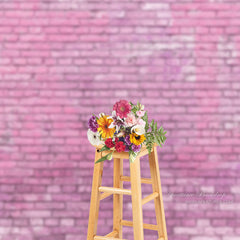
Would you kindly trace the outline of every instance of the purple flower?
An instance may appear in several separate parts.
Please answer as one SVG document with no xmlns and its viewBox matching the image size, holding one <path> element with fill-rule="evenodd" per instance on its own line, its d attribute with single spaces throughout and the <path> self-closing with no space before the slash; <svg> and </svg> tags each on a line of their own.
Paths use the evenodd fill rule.
<svg viewBox="0 0 240 240">
<path fill-rule="evenodd" d="M 127 135 L 125 138 L 125 142 L 129 147 L 131 144 L 130 139 L 130 135 Z"/>
<path fill-rule="evenodd" d="M 89 119 L 88 124 L 88 126 L 91 131 L 96 132 L 97 132 L 98 125 L 96 119 L 96 118 L 97 117 L 93 116 Z"/>
<path fill-rule="evenodd" d="M 137 145 L 133 144 L 132 146 L 132 150 L 135 152 L 139 152 L 141 147 L 141 145 Z"/>
<path fill-rule="evenodd" d="M 114 124 L 115 126 L 119 126 L 119 127 L 123 125 L 124 125 L 123 121 L 117 117 L 115 116 L 113 116 Z"/>
<path fill-rule="evenodd" d="M 125 145 L 125 152 L 129 152 L 130 148 L 129 150 L 129 146 Z"/>
</svg>

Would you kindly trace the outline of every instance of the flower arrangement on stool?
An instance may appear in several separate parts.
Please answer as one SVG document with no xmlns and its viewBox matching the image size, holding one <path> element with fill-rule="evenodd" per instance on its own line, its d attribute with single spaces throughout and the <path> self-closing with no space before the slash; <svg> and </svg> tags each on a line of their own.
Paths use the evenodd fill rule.
<svg viewBox="0 0 240 240">
<path fill-rule="evenodd" d="M 144 108 L 144 105 L 139 103 L 135 104 L 126 100 L 120 100 L 114 104 L 112 114 L 108 115 L 101 113 L 98 116 L 94 115 L 89 119 L 88 124 L 89 129 L 87 133 L 89 142 L 95 146 L 103 145 L 100 151 L 104 151 L 108 150 L 111 152 L 97 160 L 96 163 L 107 160 L 111 160 L 114 151 L 121 152 L 129 152 L 129 158 L 130 162 L 134 162 L 134 161 L 144 144 L 148 150 L 150 155 L 154 142 L 160 146 L 165 142 L 166 138 L 165 134 L 166 134 L 162 126 L 158 129 L 157 124 L 153 119 L 150 124 L 148 121 L 148 115 Z"/>
</svg>

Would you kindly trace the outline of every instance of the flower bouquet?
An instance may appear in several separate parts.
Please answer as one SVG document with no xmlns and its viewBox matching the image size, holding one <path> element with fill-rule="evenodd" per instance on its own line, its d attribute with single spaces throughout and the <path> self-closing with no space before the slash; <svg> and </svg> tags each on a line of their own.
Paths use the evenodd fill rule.
<svg viewBox="0 0 240 240">
<path fill-rule="evenodd" d="M 89 119 L 88 124 L 89 129 L 87 133 L 89 142 L 93 145 L 96 146 L 102 145 L 100 152 L 107 150 L 111 152 L 96 161 L 96 163 L 107 160 L 111 160 L 114 151 L 121 152 L 129 152 L 129 158 L 130 162 L 134 162 L 144 143 L 150 155 L 154 142 L 160 146 L 165 143 L 166 137 L 166 131 L 164 131 L 163 127 L 158 128 L 157 123 L 153 120 L 149 124 L 147 112 L 144 110 L 144 106 L 138 102 L 136 105 L 132 103 L 125 100 L 121 100 L 115 103 L 113 107 L 113 111 L 111 115 L 105 115 L 104 113 L 100 113 L 98 116 L 94 115 Z"/>
</svg>

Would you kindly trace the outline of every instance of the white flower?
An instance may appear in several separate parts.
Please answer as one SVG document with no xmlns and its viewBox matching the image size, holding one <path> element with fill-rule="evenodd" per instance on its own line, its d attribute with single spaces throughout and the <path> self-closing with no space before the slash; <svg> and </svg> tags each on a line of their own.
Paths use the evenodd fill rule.
<svg viewBox="0 0 240 240">
<path fill-rule="evenodd" d="M 105 113 L 99 113 L 99 118 L 103 117 L 104 115 L 105 117 Z"/>
<path fill-rule="evenodd" d="M 117 133 L 117 137 L 123 137 L 125 133 L 126 132 L 120 131 L 121 132 Z"/>
<path fill-rule="evenodd" d="M 116 111 L 114 111 L 116 110 L 112 111 L 112 115 L 106 118 L 108 119 L 112 119 L 113 121 L 109 126 L 109 128 L 114 128 L 115 126 L 117 133 L 120 129 L 120 125 L 116 123 L 119 122 L 117 123 L 122 123 L 123 125 L 123 120 L 118 116 L 116 115 Z"/>
<path fill-rule="evenodd" d="M 117 117 L 115 109 L 113 112 L 112 110 L 112 117 Z"/>
<path fill-rule="evenodd" d="M 137 135 L 141 135 L 145 134 L 145 130 L 144 126 L 140 125 L 134 125 L 136 126 L 132 127 L 131 132 L 135 132 Z"/>
<path fill-rule="evenodd" d="M 97 146 L 103 143 L 102 142 L 100 139 L 100 135 L 99 132 L 93 132 L 89 129 L 88 128 L 87 135 L 88 139 L 91 144 Z"/>
<path fill-rule="evenodd" d="M 115 126 L 114 122 L 113 122 L 107 127 L 110 128 L 114 128 Z"/>
</svg>

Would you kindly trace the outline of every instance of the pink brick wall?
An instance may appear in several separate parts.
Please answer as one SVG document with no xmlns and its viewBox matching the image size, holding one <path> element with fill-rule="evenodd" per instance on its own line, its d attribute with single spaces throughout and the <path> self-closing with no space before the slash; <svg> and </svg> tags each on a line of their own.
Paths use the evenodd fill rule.
<svg viewBox="0 0 240 240">
<path fill-rule="evenodd" d="M 110 111 L 115 101 L 123 98 L 133 101 L 139 100 L 148 108 L 150 117 L 157 119 L 168 131 L 168 140 L 165 147 L 159 151 L 159 160 L 168 230 L 170 240 L 237 240 L 240 233 L 239 175 L 240 165 L 240 74 L 240 3 L 236 0 L 191 1 L 173 0 L 151 1 L 130 0 L 126 1 L 118 0 L 92 1 L 64 0 L 44 1 L 9 0 L 0 2 L 0 208 L 0 240 L 85 240 L 86 236 L 93 167 L 94 150 L 86 140 L 87 120 L 92 112 Z M 112 223 L 111 198 L 102 203 L 99 224 L 99 234 L 110 232 Z M 150 203 L 144 207 L 145 222 L 154 223 L 154 205 Z M 112 162 L 105 163 L 104 184 L 111 185 L 112 175 Z M 124 217 L 130 219 L 131 214 L 130 200 L 127 196 L 124 200 Z M 155 232 L 146 231 L 146 240 L 157 240 Z M 143 168 L 142 175 L 148 176 L 147 160 L 142 159 Z M 131 240 L 131 229 L 124 228 L 125 238 Z M 152 190 L 148 187 L 143 187 L 144 195 Z M 126 162 L 124 171 L 128 174 L 128 163 Z"/>
</svg>

